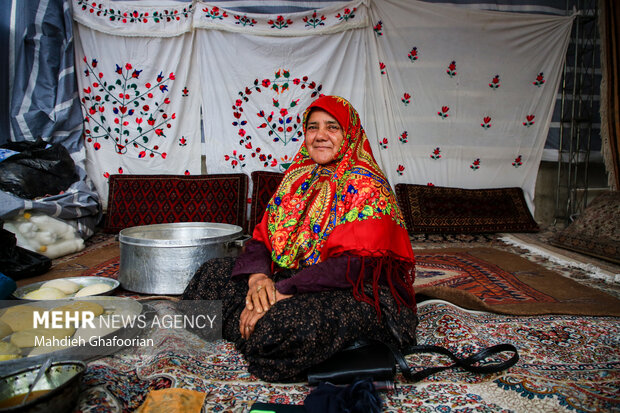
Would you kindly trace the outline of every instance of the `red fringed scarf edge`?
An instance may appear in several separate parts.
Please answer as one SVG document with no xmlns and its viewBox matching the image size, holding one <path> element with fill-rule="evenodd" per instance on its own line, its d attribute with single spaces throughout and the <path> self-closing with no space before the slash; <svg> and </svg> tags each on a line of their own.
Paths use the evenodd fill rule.
<svg viewBox="0 0 620 413">
<path fill-rule="evenodd" d="M 368 303 L 374 307 L 379 318 L 381 318 L 381 312 L 379 296 L 379 288 L 380 280 L 384 277 L 400 312 L 402 306 L 408 307 L 417 313 L 414 287 L 415 271 L 415 264 L 414 260 L 408 261 L 388 255 L 382 256 L 358 256 L 361 260 L 361 264 L 360 273 L 354 281 L 350 272 L 350 257 L 347 269 L 346 278 L 351 283 L 353 296 L 359 301 Z M 366 271 L 367 259 L 372 267 L 372 280 L 367 280 Z M 373 297 L 367 295 L 364 288 L 367 281 L 371 281 Z M 410 297 L 402 297 L 397 286 L 399 286 Z"/>
</svg>

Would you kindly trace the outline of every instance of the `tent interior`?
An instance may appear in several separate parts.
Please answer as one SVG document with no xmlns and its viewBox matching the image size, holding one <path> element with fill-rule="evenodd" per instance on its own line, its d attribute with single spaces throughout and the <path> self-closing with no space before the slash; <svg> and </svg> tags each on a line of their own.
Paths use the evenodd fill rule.
<svg viewBox="0 0 620 413">
<path fill-rule="evenodd" d="M 379 392 L 383 411 L 620 411 L 620 120 L 618 76 L 619 6 L 614 0 L 317 0 L 307 1 L 209 0 L 9 0 L 0 11 L 0 202 L 0 308 L 33 303 L 23 297 L 50 280 L 72 279 L 86 287 L 95 280 L 113 283 L 103 297 L 132 303 L 109 311 L 137 310 L 137 314 L 173 314 L 189 279 L 162 274 L 162 290 L 144 286 L 160 268 L 181 258 L 146 256 L 141 272 L 127 274 L 139 253 L 130 251 L 132 228 L 205 222 L 223 226 L 234 240 L 250 238 L 268 203 L 304 140 L 303 110 L 321 95 L 343 96 L 357 109 L 374 156 L 397 197 L 416 258 L 415 287 L 420 324 L 415 332 L 419 343 L 443 346 L 464 357 L 488 346 L 509 342 L 519 350 L 519 362 L 500 373 L 477 374 L 454 368 L 411 384 L 401 372 Z M 85 363 L 67 412 L 161 410 L 165 397 L 194 402 L 194 411 L 250 411 L 256 401 L 301 406 L 313 389 L 307 382 L 269 383 L 248 373 L 248 363 L 232 343 L 181 328 L 154 328 L 120 328 L 125 337 L 148 339 L 150 344 L 115 345 L 79 353 L 74 346 L 21 346 L 15 355 L 8 350 L 17 329 L 0 330 L 0 381 L 22 368 L 77 359 Z M 449 363 L 441 356 L 408 354 L 405 361 L 416 369 Z M 193 271 L 210 256 L 203 253 L 186 266 Z M 15 395 L 0 389 L 0 401 Z"/>
</svg>

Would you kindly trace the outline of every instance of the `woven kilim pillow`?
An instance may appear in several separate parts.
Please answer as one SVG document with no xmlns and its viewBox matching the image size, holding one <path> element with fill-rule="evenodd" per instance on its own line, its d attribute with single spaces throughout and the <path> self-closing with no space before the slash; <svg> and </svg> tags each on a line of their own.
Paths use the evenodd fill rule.
<svg viewBox="0 0 620 413">
<path fill-rule="evenodd" d="M 527 205 L 521 188 L 473 189 L 467 189 L 406 184 L 397 184 L 395 188 L 398 202 L 401 208 L 410 234 L 419 233 L 477 233 L 500 232 L 534 232 L 540 229 L 531 214 Z"/>
<path fill-rule="evenodd" d="M 103 231 L 114 233 L 129 227 L 144 225 L 179 222 L 212 222 L 232 224 L 245 228 L 247 205 L 248 175 L 241 174 L 219 174 L 190 176 L 178 175 L 112 175 L 109 179 L 108 209 Z"/>
<path fill-rule="evenodd" d="M 248 223 L 247 233 L 251 235 L 253 232 L 255 226 L 259 223 L 263 216 L 265 210 L 268 203 L 281 181 L 284 175 L 283 173 L 262 171 L 255 171 L 251 173 L 252 185 L 253 183 L 252 193 L 250 215 Z"/>
<path fill-rule="evenodd" d="M 576 220 L 552 238 L 549 242 L 553 245 L 618 263 L 620 263 L 620 192 L 604 192 L 593 199 Z"/>
</svg>

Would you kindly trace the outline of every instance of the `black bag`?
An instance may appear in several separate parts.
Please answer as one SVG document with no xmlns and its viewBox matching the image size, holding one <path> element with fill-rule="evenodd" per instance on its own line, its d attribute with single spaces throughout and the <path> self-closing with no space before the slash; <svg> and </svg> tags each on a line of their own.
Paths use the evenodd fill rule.
<svg viewBox="0 0 620 413">
<path fill-rule="evenodd" d="M 328 382 L 334 384 L 349 384 L 355 381 L 368 378 L 374 382 L 376 387 L 380 387 L 380 383 L 388 384 L 393 382 L 396 371 L 396 359 L 390 348 L 381 342 L 375 341 L 359 341 L 337 353 L 325 361 L 311 368 L 308 374 L 308 381 L 310 386 L 315 386 L 323 382 Z"/>
<path fill-rule="evenodd" d="M 36 141 L 13 142 L 2 145 L 1 148 L 19 152 L 0 162 L 0 190 L 11 193 L 23 199 L 33 199 L 47 195 L 55 195 L 66 189 L 79 179 L 74 162 L 66 148 L 60 144 L 51 144 L 40 139 Z"/>
<path fill-rule="evenodd" d="M 51 268 L 52 261 L 46 256 L 27 250 L 16 245 L 16 238 L 14 234 L 3 228 L 3 221 L 0 219 L 0 272 L 10 277 L 15 280 L 31 277 L 45 273 Z"/>
<path fill-rule="evenodd" d="M 307 410 L 303 407 L 305 406 L 274 403 L 259 402 L 255 402 L 251 408 L 250 413 L 263 413 L 267 412 L 274 413 L 307 413 Z"/>
<path fill-rule="evenodd" d="M 517 348 L 510 344 L 500 344 L 486 348 L 473 355 L 466 358 L 460 358 L 446 348 L 430 345 L 415 345 L 410 347 L 403 353 L 392 346 L 379 341 L 370 340 L 359 342 L 335 354 L 325 361 L 309 369 L 308 374 L 309 385 L 314 386 L 322 382 L 329 382 L 335 384 L 348 384 L 361 379 L 371 379 L 378 389 L 390 388 L 389 381 L 393 384 L 396 371 L 395 365 L 398 364 L 402 373 L 408 382 L 417 382 L 435 373 L 452 368 L 459 367 L 471 372 L 479 374 L 484 374 L 500 372 L 516 364 L 519 359 Z M 447 356 L 454 362 L 450 365 L 431 367 L 415 372 L 407 363 L 404 356 L 412 353 L 435 353 Z M 514 353 L 512 357 L 501 362 L 485 363 L 490 357 L 505 352 Z"/>
</svg>

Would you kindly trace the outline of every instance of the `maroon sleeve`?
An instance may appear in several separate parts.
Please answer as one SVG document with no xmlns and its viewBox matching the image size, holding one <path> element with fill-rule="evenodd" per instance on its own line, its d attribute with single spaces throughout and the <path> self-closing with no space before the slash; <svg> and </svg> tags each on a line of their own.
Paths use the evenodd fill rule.
<svg viewBox="0 0 620 413">
<path fill-rule="evenodd" d="M 361 269 L 361 257 L 346 254 L 336 257 L 332 257 L 322 262 L 303 269 L 291 277 L 276 282 L 276 288 L 280 293 L 285 294 L 307 293 L 353 287 L 347 276 L 353 281 L 357 280 Z M 230 277 L 239 277 L 246 276 L 256 273 L 263 273 L 272 276 L 272 261 L 268 248 L 261 242 L 252 239 L 246 243 L 244 251 L 237 259 Z"/>
<path fill-rule="evenodd" d="M 237 259 L 232 272 L 231 277 L 238 277 L 250 275 L 256 273 L 263 273 L 269 276 L 272 274 L 272 262 L 269 250 L 262 242 L 251 239 L 246 243 L 245 248 L 241 255 Z"/>
<path fill-rule="evenodd" d="M 351 280 L 356 280 L 359 275 L 361 259 L 359 257 L 348 255 L 344 255 L 336 257 L 332 257 L 322 262 L 303 269 L 290 278 L 276 282 L 276 288 L 280 293 L 287 294 L 306 293 L 323 291 L 332 289 L 349 288 L 353 286 L 347 278 L 347 272 Z"/>
</svg>

